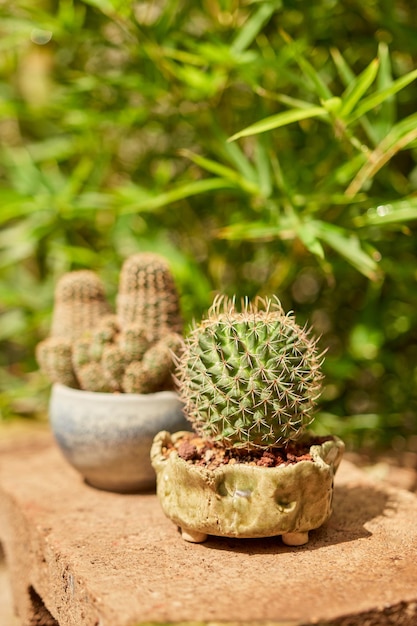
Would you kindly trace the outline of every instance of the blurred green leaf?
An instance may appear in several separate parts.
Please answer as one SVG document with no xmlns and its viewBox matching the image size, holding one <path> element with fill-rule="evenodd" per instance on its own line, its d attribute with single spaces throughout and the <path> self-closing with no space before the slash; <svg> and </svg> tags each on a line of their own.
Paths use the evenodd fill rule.
<svg viewBox="0 0 417 626">
<path fill-rule="evenodd" d="M 342 421 L 338 415 L 320 412 L 313 426 L 313 431 L 320 435 L 326 435 L 330 432 L 338 432 L 339 436 L 345 439 L 350 438 L 358 432 L 367 431 L 375 433 L 379 429 L 383 428 L 384 422 L 381 415 L 373 413 L 350 415 Z"/>
<path fill-rule="evenodd" d="M 253 165 L 237 143 L 228 142 L 226 137 L 222 134 L 220 138 L 221 144 L 221 149 L 227 158 L 236 168 L 244 178 L 252 183 L 256 184 L 258 179 L 258 174 Z"/>
<path fill-rule="evenodd" d="M 257 171 L 257 175 L 259 183 L 260 193 L 266 198 L 271 196 L 273 189 L 272 173 L 269 152 L 264 141 L 264 137 L 259 137 L 255 146 L 255 156 L 254 158 Z"/>
<path fill-rule="evenodd" d="M 334 96 L 314 67 L 307 59 L 304 55 L 300 53 L 296 42 L 292 39 L 288 33 L 281 29 L 280 33 L 289 48 L 294 55 L 296 61 L 307 79 L 309 79 L 315 88 L 316 94 L 320 100 L 329 100 Z"/>
<path fill-rule="evenodd" d="M 354 73 L 345 59 L 338 48 L 331 48 L 330 51 L 333 61 L 337 69 L 338 73 L 341 78 L 344 85 L 348 87 L 356 81 L 356 77 Z"/>
<path fill-rule="evenodd" d="M 0 313 L 0 341 L 11 338 L 25 331 L 26 321 L 22 311 L 18 310 L 10 310 L 4 313 Z"/>
<path fill-rule="evenodd" d="M 399 78 L 387 87 L 378 90 L 363 100 L 361 102 L 352 112 L 347 121 L 348 125 L 359 119 L 364 115 L 384 102 L 389 98 L 403 89 L 414 81 L 417 77 L 417 69 Z"/>
<path fill-rule="evenodd" d="M 222 239 L 237 241 L 241 240 L 246 241 L 272 241 L 278 238 L 287 238 L 293 236 L 294 230 L 291 220 L 284 218 L 280 221 L 280 225 L 270 226 L 266 225 L 262 222 L 253 221 L 250 223 L 239 223 L 227 226 L 221 229 L 217 232 L 217 236 Z"/>
<path fill-rule="evenodd" d="M 378 113 L 374 118 L 373 123 L 375 133 L 376 132 L 379 143 L 395 123 L 396 100 L 395 96 L 391 96 L 384 101 L 380 107 Z M 389 87 L 393 82 L 391 58 L 389 48 L 384 42 L 380 42 L 378 49 L 378 56 L 380 63 L 380 69 L 378 75 L 378 89 L 381 90 Z"/>
<path fill-rule="evenodd" d="M 112 15 L 116 13 L 116 9 L 123 5 L 123 0 L 84 0 L 82 1 L 100 10 L 106 15 Z"/>
<path fill-rule="evenodd" d="M 222 178 L 228 180 L 241 188 L 251 194 L 259 194 L 260 190 L 258 186 L 245 178 L 232 169 L 220 164 L 216 161 L 211 160 L 196 154 L 188 150 L 181 150 L 180 154 L 198 165 L 203 169 L 217 175 Z"/>
<path fill-rule="evenodd" d="M 411 197 L 405 200 L 382 204 L 368 209 L 365 215 L 362 215 L 355 218 L 355 224 L 360 227 L 367 226 L 389 226 L 391 225 L 409 223 L 417 220 L 417 197 Z"/>
<path fill-rule="evenodd" d="M 287 111 L 265 118 L 236 133 L 227 140 L 230 141 L 234 141 L 240 138 L 254 135 L 272 130 L 303 120 L 318 117 L 328 117 L 328 113 L 324 107 L 316 107 L 312 106 L 304 109 L 295 109 Z"/>
<path fill-rule="evenodd" d="M 362 73 L 350 83 L 349 87 L 342 96 L 342 105 L 338 114 L 343 119 L 348 116 L 375 80 L 379 66 L 379 59 L 374 59 Z"/>
<path fill-rule="evenodd" d="M 383 334 L 380 330 L 367 326 L 364 324 L 357 324 L 352 330 L 350 337 L 350 349 L 352 353 L 356 358 L 361 359 L 371 360 L 376 358 L 383 343 L 384 338 Z"/>
<path fill-rule="evenodd" d="M 324 242 L 344 258 L 364 275 L 373 280 L 377 280 L 380 274 L 376 261 L 362 249 L 359 238 L 354 234 L 334 225 L 322 222 L 315 221 L 314 226 L 316 236 Z"/>
<path fill-rule="evenodd" d="M 231 48 L 234 53 L 240 53 L 247 49 L 261 30 L 270 19 L 273 14 L 282 7 L 282 0 L 270 0 L 259 3 L 257 9 L 240 28 L 237 35 L 232 43 Z"/>
<path fill-rule="evenodd" d="M 395 154 L 408 146 L 417 139 L 417 114 L 413 114 L 395 125 L 388 134 L 368 157 L 362 168 L 358 172 L 346 190 L 346 196 L 354 196 L 364 185 L 368 180 L 375 176 L 378 171 L 392 159 Z"/>
<path fill-rule="evenodd" d="M 339 50 L 333 47 L 330 51 L 339 75 L 343 83 L 348 90 L 350 86 L 356 83 L 356 78 L 355 74 Z M 376 144 L 379 139 L 375 126 L 370 122 L 366 116 L 362 116 L 359 121 L 367 136 L 371 140 L 373 144 Z M 380 70 L 378 77 L 381 73 Z M 382 65 L 381 59 L 380 61 Z"/>
<path fill-rule="evenodd" d="M 298 236 L 302 242 L 310 252 L 321 259 L 324 259 L 325 255 L 322 245 L 317 237 L 315 232 L 314 225 L 310 222 L 301 222 L 297 224 L 296 231 Z"/>
<path fill-rule="evenodd" d="M 204 179 L 195 181 L 181 185 L 167 192 L 158 194 L 154 196 L 150 195 L 143 190 L 138 190 L 132 186 L 129 191 L 129 200 L 121 206 L 120 213 L 124 215 L 129 213 L 146 212 L 151 212 L 189 197 L 208 192 L 212 192 L 221 189 L 236 188 L 236 184 L 224 178 L 213 178 L 209 179 Z M 124 201 L 124 194 L 118 194 L 120 199 Z"/>
</svg>

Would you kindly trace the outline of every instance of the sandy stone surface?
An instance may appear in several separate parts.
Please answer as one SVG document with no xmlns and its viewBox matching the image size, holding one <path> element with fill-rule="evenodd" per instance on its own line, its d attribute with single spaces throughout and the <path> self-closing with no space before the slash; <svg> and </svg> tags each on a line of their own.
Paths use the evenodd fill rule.
<svg viewBox="0 0 417 626">
<path fill-rule="evenodd" d="M 0 541 L 4 546 L 21 616 L 27 620 L 36 598 L 61 626 L 130 626 L 147 622 L 264 623 L 293 625 L 320 624 L 363 626 L 394 624 L 409 626 L 417 624 L 417 498 L 413 494 L 375 482 L 349 462 L 343 461 L 336 480 L 334 513 L 326 525 L 310 534 L 310 543 L 296 549 L 284 546 L 279 537 L 260 540 L 240 540 L 213 538 L 202 544 L 190 544 L 183 541 L 172 523 L 165 518 L 154 493 L 130 496 L 102 492 L 85 485 L 79 475 L 67 465 L 48 435 L 33 442 L 22 440 L 18 446 L 0 440 Z"/>
<path fill-rule="evenodd" d="M 0 625 L 5 626 L 19 626 L 20 622 L 14 614 L 12 597 L 9 578 L 6 564 L 2 550 L 0 545 Z"/>
</svg>

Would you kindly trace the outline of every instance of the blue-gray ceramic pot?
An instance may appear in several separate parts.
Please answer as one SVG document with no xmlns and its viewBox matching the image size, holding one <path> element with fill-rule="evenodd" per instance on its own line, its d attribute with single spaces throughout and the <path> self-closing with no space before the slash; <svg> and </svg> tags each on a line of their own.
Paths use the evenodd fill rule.
<svg viewBox="0 0 417 626">
<path fill-rule="evenodd" d="M 65 458 L 84 478 L 88 484 L 100 489 L 122 493 L 134 493 L 153 488 L 156 478 L 150 460 L 150 450 L 154 436 L 161 430 L 171 430 L 184 429 L 187 423 L 182 410 L 182 404 L 174 391 L 165 391 L 149 394 L 107 393 L 91 392 L 70 388 L 56 383 L 52 388 L 49 409 L 49 419 L 54 436 Z"/>
</svg>

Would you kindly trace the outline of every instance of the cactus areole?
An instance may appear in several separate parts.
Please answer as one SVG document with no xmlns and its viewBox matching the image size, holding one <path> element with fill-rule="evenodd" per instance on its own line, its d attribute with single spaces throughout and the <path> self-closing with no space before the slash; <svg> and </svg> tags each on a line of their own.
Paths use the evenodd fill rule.
<svg viewBox="0 0 417 626">
<path fill-rule="evenodd" d="M 308 329 L 298 326 L 292 314 L 285 314 L 278 299 L 258 299 L 251 303 L 246 303 L 238 311 L 233 299 L 217 298 L 207 316 L 189 335 L 177 364 L 176 377 L 180 395 L 185 405 L 186 415 L 199 435 L 225 448 L 244 449 L 266 449 L 286 445 L 289 441 L 297 439 L 312 421 L 315 402 L 320 392 L 322 355 L 318 353 L 316 339 L 312 338 Z"/>
</svg>

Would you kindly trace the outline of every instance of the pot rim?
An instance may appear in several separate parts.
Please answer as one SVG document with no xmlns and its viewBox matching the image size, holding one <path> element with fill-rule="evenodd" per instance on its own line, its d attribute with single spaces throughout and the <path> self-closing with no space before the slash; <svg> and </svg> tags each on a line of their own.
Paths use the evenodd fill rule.
<svg viewBox="0 0 417 626">
<path fill-rule="evenodd" d="M 137 401 L 153 398 L 160 399 L 178 399 L 179 397 L 177 392 L 173 390 L 167 390 L 154 392 L 147 394 L 127 393 L 121 392 L 117 393 L 109 392 L 97 392 L 74 388 L 64 385 L 61 383 L 54 383 L 51 388 L 52 392 L 58 393 L 62 396 L 82 398 L 87 401 L 97 401 L 107 399 L 122 404 L 125 402 L 131 402 L 135 399 Z"/>
<path fill-rule="evenodd" d="M 322 443 L 312 443 L 310 446 L 310 453 L 313 460 L 303 460 L 299 461 L 295 464 L 285 465 L 280 465 L 273 467 L 262 467 L 240 463 L 222 465 L 211 470 L 205 466 L 194 465 L 181 458 L 176 450 L 172 450 L 170 454 L 166 457 L 162 452 L 162 448 L 169 442 L 173 443 L 191 431 L 180 431 L 173 433 L 166 431 L 161 431 L 155 436 L 151 451 L 151 458 L 155 468 L 161 469 L 170 463 L 179 463 L 188 472 L 202 477 L 207 476 L 217 477 L 226 474 L 232 475 L 238 472 L 257 473 L 260 475 L 267 470 L 271 473 L 286 473 L 294 471 L 294 468 L 301 464 L 313 464 L 322 469 L 332 467 L 334 472 L 336 472 L 342 459 L 345 448 L 345 445 L 342 439 L 336 435 L 329 435 L 330 439 Z M 314 434 L 307 432 L 306 435 L 311 435 L 314 439 Z"/>
</svg>

